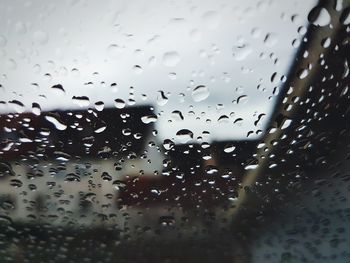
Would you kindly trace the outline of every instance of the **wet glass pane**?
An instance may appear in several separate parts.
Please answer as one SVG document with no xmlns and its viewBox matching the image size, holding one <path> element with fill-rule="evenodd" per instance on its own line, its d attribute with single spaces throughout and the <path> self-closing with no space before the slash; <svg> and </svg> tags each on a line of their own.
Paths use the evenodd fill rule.
<svg viewBox="0 0 350 263">
<path fill-rule="evenodd" d="M 0 0 L 0 262 L 268 262 L 350 262 L 350 230 L 350 93 L 349 89 L 350 33 L 350 2 L 346 0 L 301 0 L 283 1 L 273 0 L 111 1 L 78 0 L 48 1 Z"/>
</svg>

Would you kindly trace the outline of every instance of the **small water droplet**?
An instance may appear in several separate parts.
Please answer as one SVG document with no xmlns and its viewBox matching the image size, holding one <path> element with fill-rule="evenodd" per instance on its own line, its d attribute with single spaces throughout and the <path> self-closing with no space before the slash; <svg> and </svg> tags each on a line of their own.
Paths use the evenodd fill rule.
<svg viewBox="0 0 350 263">
<path fill-rule="evenodd" d="M 107 172 L 103 172 L 101 176 L 102 180 L 105 181 L 111 181 L 112 180 L 112 176 L 108 173 Z"/>
<path fill-rule="evenodd" d="M 81 107 L 85 107 L 89 106 L 90 102 L 89 98 L 86 96 L 73 96 L 72 99 L 73 103 L 74 103 L 80 106 Z"/>
<path fill-rule="evenodd" d="M 112 44 L 108 46 L 107 51 L 108 56 L 109 56 L 113 59 L 114 59 L 118 58 L 123 51 L 123 48 L 120 46 L 116 44 Z"/>
<path fill-rule="evenodd" d="M 209 90 L 206 86 L 202 85 L 200 85 L 196 87 L 192 90 L 192 97 L 195 102 L 199 102 L 204 100 L 208 98 L 210 94 Z"/>
<path fill-rule="evenodd" d="M 124 108 L 126 104 L 124 100 L 120 99 L 115 99 L 114 102 L 115 107 L 119 109 L 123 109 Z"/>
<path fill-rule="evenodd" d="M 214 175 L 214 174 L 218 173 L 219 170 L 217 169 L 219 168 L 213 165 L 209 165 L 205 167 L 205 172 L 210 175 Z"/>
<path fill-rule="evenodd" d="M 242 95 L 238 97 L 237 100 L 237 104 L 241 105 L 245 105 L 246 104 L 248 100 L 248 96 L 246 95 Z"/>
<path fill-rule="evenodd" d="M 173 148 L 174 146 L 175 145 L 173 141 L 169 139 L 165 139 L 163 142 L 163 147 L 167 150 L 169 150 Z"/>
<path fill-rule="evenodd" d="M 257 168 L 259 166 L 256 164 L 253 164 L 245 166 L 245 168 L 243 169 L 248 170 L 253 170 Z"/>
<path fill-rule="evenodd" d="M 142 67 L 138 65 L 134 65 L 133 68 L 133 70 L 135 74 L 139 74 L 143 73 L 143 68 Z"/>
<path fill-rule="evenodd" d="M 172 216 L 161 216 L 159 219 L 159 224 L 163 226 L 174 226 L 176 222 L 175 218 Z"/>
<path fill-rule="evenodd" d="M 21 180 L 17 179 L 11 179 L 10 181 L 10 185 L 16 188 L 22 187 L 23 183 Z"/>
<path fill-rule="evenodd" d="M 33 114 L 37 115 L 38 117 L 41 113 L 41 108 L 39 104 L 37 103 L 32 103 L 32 110 Z"/>
<path fill-rule="evenodd" d="M 227 144 L 226 146 L 225 144 L 224 151 L 225 153 L 229 153 L 233 152 L 236 148 L 233 144 Z"/>
<path fill-rule="evenodd" d="M 182 112 L 177 110 L 173 110 L 175 111 L 172 111 L 171 115 L 171 119 L 174 121 L 180 121 L 184 120 L 184 118 Z"/>
<path fill-rule="evenodd" d="M 237 46 L 233 48 L 233 56 L 236 61 L 242 61 L 246 59 L 252 52 L 253 51 L 251 47 L 247 44 L 242 44 L 244 45 Z"/>
<path fill-rule="evenodd" d="M 45 32 L 41 30 L 38 30 L 33 33 L 33 41 L 38 44 L 43 45 L 44 45 L 48 42 L 49 38 L 48 34 Z"/>
<path fill-rule="evenodd" d="M 272 47 L 278 42 L 278 38 L 277 34 L 273 33 L 269 33 L 265 36 L 264 43 L 267 45 L 265 46 Z"/>
<path fill-rule="evenodd" d="M 114 180 L 116 181 L 113 181 L 112 185 L 114 186 L 116 190 L 120 190 L 126 187 L 126 185 L 123 181 L 119 180 Z"/>
<path fill-rule="evenodd" d="M 164 53 L 162 62 L 163 62 L 164 65 L 168 67 L 174 67 L 181 61 L 179 53 L 175 51 L 170 51 L 165 53 Z"/>
<path fill-rule="evenodd" d="M 7 40 L 4 35 L 0 35 L 0 47 L 5 47 L 7 43 Z"/>
<path fill-rule="evenodd" d="M 163 106 L 168 102 L 168 98 L 165 95 L 163 91 L 158 91 L 157 99 L 157 103 L 159 106 Z"/>
<path fill-rule="evenodd" d="M 80 176 L 74 173 L 67 173 L 69 174 L 65 175 L 64 181 L 67 182 L 80 182 L 81 180 Z"/>
<path fill-rule="evenodd" d="M 343 25 L 347 25 L 346 26 L 350 24 L 350 7 L 345 8 L 342 12 L 342 13 L 340 17 L 340 21 Z"/>
<path fill-rule="evenodd" d="M 157 121 L 158 117 L 154 114 L 150 114 L 152 115 L 148 115 L 141 117 L 142 122 L 146 124 L 152 123 Z"/>
<path fill-rule="evenodd" d="M 13 100 L 8 102 L 14 109 L 17 113 L 23 113 L 25 111 L 25 107 L 23 103 L 17 100 Z"/>
<path fill-rule="evenodd" d="M 50 88 L 53 90 L 58 94 L 63 95 L 65 94 L 65 90 L 61 84 L 57 84 L 55 85 L 54 85 Z"/>
<path fill-rule="evenodd" d="M 45 119 L 54 125 L 57 130 L 66 130 L 67 126 L 68 125 L 66 125 L 61 121 L 59 117 L 52 114 L 53 115 L 49 115 L 45 116 Z"/>
<path fill-rule="evenodd" d="M 104 102 L 103 101 L 99 101 L 95 103 L 95 109 L 98 111 L 103 111 L 104 107 Z"/>
<path fill-rule="evenodd" d="M 206 12 L 202 15 L 202 19 L 204 26 L 211 30 L 215 29 L 220 25 L 221 19 L 221 18 L 218 12 L 211 10 Z"/>
<path fill-rule="evenodd" d="M 178 138 L 181 143 L 186 143 L 192 139 L 193 139 L 193 132 L 187 129 L 183 129 L 179 130 L 176 134 L 177 138 L 177 140 Z"/>
</svg>

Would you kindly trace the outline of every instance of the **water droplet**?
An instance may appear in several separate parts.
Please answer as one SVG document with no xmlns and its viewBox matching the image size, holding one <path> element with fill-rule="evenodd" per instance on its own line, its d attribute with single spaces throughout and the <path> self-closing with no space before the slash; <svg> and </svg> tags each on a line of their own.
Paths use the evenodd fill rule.
<svg viewBox="0 0 350 263">
<path fill-rule="evenodd" d="M 11 217 L 10 217 L 6 215 L 0 215 L 0 225 L 8 225 L 12 224 L 12 220 Z"/>
<path fill-rule="evenodd" d="M 10 181 L 10 185 L 16 188 L 22 187 L 23 183 L 21 180 L 17 179 L 11 179 Z"/>
<path fill-rule="evenodd" d="M 265 36 L 264 43 L 267 45 L 265 46 L 272 47 L 278 42 L 278 39 L 277 34 L 272 33 L 269 33 Z"/>
<path fill-rule="evenodd" d="M 171 119 L 174 121 L 180 121 L 184 120 L 184 118 L 182 112 L 177 110 L 174 110 L 171 114 Z"/>
<path fill-rule="evenodd" d="M 114 59 L 118 58 L 123 51 L 123 48 L 118 45 L 114 44 L 110 44 L 112 45 L 108 46 L 107 51 L 108 56 L 109 56 L 113 59 Z"/>
<path fill-rule="evenodd" d="M 152 115 L 148 115 L 141 117 L 142 122 L 146 124 L 152 123 L 157 121 L 158 117 L 154 114 L 150 114 Z"/>
<path fill-rule="evenodd" d="M 202 15 L 202 19 L 204 26 L 208 27 L 207 28 L 212 30 L 217 28 L 220 24 L 221 20 L 221 18 L 218 12 L 211 10 L 206 12 Z"/>
<path fill-rule="evenodd" d="M 350 7 L 348 7 L 344 9 L 340 17 L 340 22 L 344 25 L 349 25 L 350 23 Z"/>
<path fill-rule="evenodd" d="M 236 61 L 242 61 L 246 59 L 252 52 L 253 51 L 251 47 L 247 44 L 242 44 L 244 45 L 237 46 L 233 48 L 233 56 Z"/>
<path fill-rule="evenodd" d="M 257 168 L 259 166 L 256 164 L 253 164 L 245 166 L 245 168 L 243 169 L 248 170 L 253 170 Z"/>
<path fill-rule="evenodd" d="M 27 28 L 25 24 L 21 21 L 17 22 L 15 25 L 15 29 L 16 33 L 21 34 L 25 34 L 27 32 Z"/>
<path fill-rule="evenodd" d="M 95 128 L 94 133 L 99 134 L 97 133 L 102 133 L 107 127 L 108 126 L 104 123 L 99 124 L 101 125 L 97 125 L 99 126 Z"/>
<path fill-rule="evenodd" d="M 122 134 L 125 136 L 130 136 L 132 132 L 131 133 L 131 129 L 127 128 L 128 129 L 122 129 Z"/>
<path fill-rule="evenodd" d="M 111 181 L 112 180 L 112 176 L 108 173 L 107 172 L 103 172 L 101 176 L 102 180 L 105 181 Z"/>
<path fill-rule="evenodd" d="M 190 37 L 192 41 L 196 42 L 200 41 L 202 36 L 200 31 L 198 29 L 194 29 L 190 31 Z"/>
<path fill-rule="evenodd" d="M 245 105 L 246 104 L 248 100 L 248 96 L 246 95 L 242 95 L 238 97 L 237 100 L 237 104 L 241 105 Z"/>
<path fill-rule="evenodd" d="M 226 146 L 225 144 L 224 151 L 226 153 L 230 153 L 234 151 L 236 147 L 232 144 L 227 144 Z"/>
<path fill-rule="evenodd" d="M 57 130 L 66 130 L 67 126 L 68 125 L 66 125 L 61 121 L 59 117 L 52 114 L 53 115 L 49 115 L 45 116 L 45 119 L 54 125 Z"/>
<path fill-rule="evenodd" d="M 218 123 L 229 123 L 229 117 L 226 115 L 221 115 L 218 119 Z"/>
<path fill-rule="evenodd" d="M 290 119 L 286 119 L 283 121 L 283 125 L 282 123 L 281 128 L 282 130 L 287 128 L 288 127 L 289 127 L 292 122 L 292 120 Z"/>
<path fill-rule="evenodd" d="M 173 141 L 169 139 L 165 139 L 163 142 L 163 147 L 167 150 L 169 150 L 173 148 L 174 146 L 175 145 Z"/>
<path fill-rule="evenodd" d="M 170 51 L 165 53 L 164 53 L 162 62 L 163 62 L 164 65 L 168 67 L 174 67 L 181 61 L 179 53 L 175 51 Z"/>
<path fill-rule="evenodd" d="M 50 88 L 59 94 L 62 95 L 66 94 L 65 93 L 65 90 L 61 84 L 58 84 L 53 86 Z"/>
<path fill-rule="evenodd" d="M 137 74 L 141 74 L 143 71 L 142 67 L 138 65 L 134 65 L 133 68 L 134 73 Z"/>
<path fill-rule="evenodd" d="M 38 117 L 41 113 L 41 108 L 39 104 L 37 103 L 32 103 L 32 110 L 33 114 L 37 115 Z"/>
<path fill-rule="evenodd" d="M 126 104 L 124 100 L 120 99 L 115 99 L 114 102 L 115 107 L 119 109 L 123 109 L 124 108 Z"/>
<path fill-rule="evenodd" d="M 17 100 L 13 100 L 8 102 L 14 109 L 17 113 L 23 113 L 25 111 L 25 107 L 23 103 Z"/>
<path fill-rule="evenodd" d="M 157 99 L 157 103 L 159 106 L 163 106 L 168 102 L 168 98 L 165 95 L 163 91 L 158 91 Z"/>
<path fill-rule="evenodd" d="M 316 6 L 310 12 L 308 16 L 308 18 L 309 22 L 316 26 L 321 26 L 321 27 L 329 25 L 329 24 L 331 21 L 331 17 L 328 11 L 324 7 Z"/>
<path fill-rule="evenodd" d="M 193 139 L 193 132 L 187 129 L 183 129 L 179 130 L 176 134 L 177 138 L 177 140 L 178 138 L 181 143 L 186 143 L 192 139 Z"/>
<path fill-rule="evenodd" d="M 13 70 L 17 69 L 17 64 L 15 60 L 11 58 L 12 59 L 8 59 L 6 62 L 6 65 L 8 69 Z"/>
<path fill-rule="evenodd" d="M 204 100 L 208 98 L 210 94 L 209 90 L 206 86 L 202 85 L 200 85 L 196 87 L 192 90 L 192 97 L 195 102 L 199 102 Z"/>
<path fill-rule="evenodd" d="M 120 190 L 126 187 L 126 185 L 123 181 L 119 180 L 114 180 L 116 181 L 112 181 L 114 182 L 112 183 L 116 189 L 116 190 Z"/>
<path fill-rule="evenodd" d="M 80 106 L 81 107 L 85 107 L 89 106 L 90 102 L 89 98 L 86 96 L 73 96 L 72 99 L 73 103 L 74 103 Z"/>
<path fill-rule="evenodd" d="M 174 226 L 176 222 L 175 218 L 172 216 L 161 216 L 159 219 L 159 224 L 163 226 Z"/>
<path fill-rule="evenodd" d="M 168 75 L 169 79 L 172 80 L 176 80 L 177 78 L 177 74 L 174 72 L 170 72 Z"/>
<path fill-rule="evenodd" d="M 104 102 L 103 101 L 99 101 L 95 103 L 95 107 L 97 111 L 103 111 L 104 107 Z"/>
<path fill-rule="evenodd" d="M 217 167 L 213 165 L 209 165 L 205 167 L 205 171 L 207 174 L 212 175 L 218 173 L 218 171 L 219 171 Z"/>
<path fill-rule="evenodd" d="M 49 39 L 49 37 L 47 33 L 41 30 L 38 30 L 33 33 L 33 40 L 35 43 L 43 45 L 47 43 Z"/>
<path fill-rule="evenodd" d="M 307 77 L 309 73 L 309 70 L 307 69 L 303 69 L 299 71 L 298 76 L 300 79 L 303 79 Z"/>
<path fill-rule="evenodd" d="M 5 47 L 7 43 L 7 39 L 4 37 L 6 36 L 0 35 L 0 47 Z"/>
<path fill-rule="evenodd" d="M 81 180 L 80 176 L 74 173 L 67 173 L 69 174 L 65 175 L 64 181 L 67 182 L 80 182 Z"/>
</svg>

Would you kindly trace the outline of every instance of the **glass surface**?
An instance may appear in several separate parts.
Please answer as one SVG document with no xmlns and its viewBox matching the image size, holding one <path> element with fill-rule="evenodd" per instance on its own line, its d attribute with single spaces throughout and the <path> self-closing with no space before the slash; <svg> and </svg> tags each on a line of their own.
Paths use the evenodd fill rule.
<svg viewBox="0 0 350 263">
<path fill-rule="evenodd" d="M 350 38 L 350 2 L 346 0 L 319 1 L 311 0 L 280 1 L 276 0 L 162 1 L 123 0 L 115 1 L 71 0 L 56 1 L 0 0 L 0 262 L 324 262 L 350 262 L 350 195 L 350 102 L 349 82 Z"/>
</svg>

